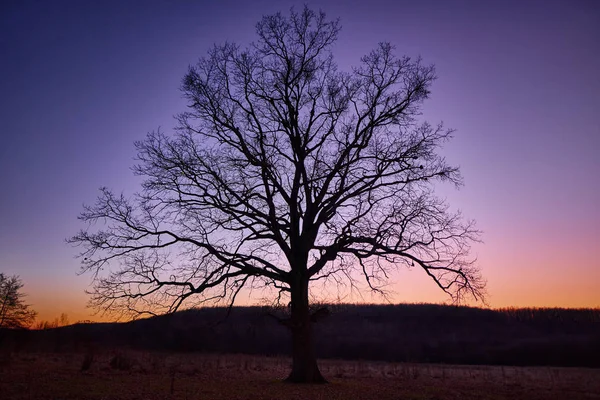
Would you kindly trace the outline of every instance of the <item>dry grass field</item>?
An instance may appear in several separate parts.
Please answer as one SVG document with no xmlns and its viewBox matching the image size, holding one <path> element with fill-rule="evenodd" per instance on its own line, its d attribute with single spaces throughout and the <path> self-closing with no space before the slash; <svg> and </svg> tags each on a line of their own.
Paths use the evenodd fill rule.
<svg viewBox="0 0 600 400">
<path fill-rule="evenodd" d="M 370 399 L 378 400 L 393 399 L 420 400 L 499 399 L 545 399 L 600 399 L 600 370 L 572 368 L 534 367 L 467 366 L 386 363 L 322 360 L 320 364 L 323 372 L 330 381 L 327 385 L 294 385 L 281 382 L 289 368 L 289 359 L 234 355 L 228 356 L 189 354 L 174 354 L 122 351 L 115 350 L 84 354 L 18 353 L 0 355 L 0 399 L 103 399 L 258 399 Z"/>
</svg>

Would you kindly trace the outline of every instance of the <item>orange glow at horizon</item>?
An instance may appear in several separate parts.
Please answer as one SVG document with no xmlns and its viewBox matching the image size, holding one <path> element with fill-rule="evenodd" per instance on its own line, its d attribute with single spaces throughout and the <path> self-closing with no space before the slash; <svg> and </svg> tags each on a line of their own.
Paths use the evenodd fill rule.
<svg viewBox="0 0 600 400">
<path fill-rule="evenodd" d="M 482 270 L 488 282 L 488 293 L 487 304 L 494 309 L 513 307 L 552 308 L 600 308 L 600 291 L 597 290 L 598 272 L 591 271 L 590 276 L 573 279 L 566 270 L 561 273 L 560 265 L 546 265 L 546 270 L 552 270 L 551 274 L 538 274 L 538 268 L 531 268 L 518 274 L 503 274 L 502 268 L 490 265 Z M 36 321 L 52 321 L 64 313 L 68 315 L 70 323 L 87 320 L 101 322 L 108 322 L 114 320 L 108 315 L 104 315 L 86 307 L 88 297 L 84 292 L 74 293 L 58 290 L 33 290 L 33 285 L 26 285 L 27 301 L 38 314 Z M 402 270 L 393 274 L 390 285 L 385 288 L 389 293 L 389 303 L 450 303 L 450 299 L 420 270 Z M 365 291 L 360 297 L 356 295 L 342 298 L 342 302 L 353 303 L 374 303 L 389 304 L 385 298 Z M 235 305 L 263 305 L 260 291 L 254 291 L 252 296 L 239 296 Z M 318 287 L 314 287 L 312 293 L 316 300 L 337 301 L 331 296 L 321 296 Z M 482 303 L 469 302 L 468 306 L 485 307 Z"/>
<path fill-rule="evenodd" d="M 555 230 L 541 224 L 527 224 L 523 221 L 506 221 L 494 230 L 483 234 L 484 243 L 478 244 L 472 249 L 472 257 L 477 257 L 483 277 L 487 280 L 487 303 L 492 308 L 523 307 L 600 308 L 600 292 L 597 287 L 600 280 L 600 266 L 595 258 L 591 257 L 594 248 L 598 248 L 596 227 L 591 224 L 581 225 L 577 230 L 574 221 L 555 222 Z M 37 321 L 52 321 L 63 313 L 67 314 L 71 323 L 83 320 L 100 321 L 111 321 L 111 317 L 85 307 L 89 297 L 83 292 L 92 277 L 88 275 L 76 276 L 66 279 L 53 275 L 50 267 L 46 275 L 20 275 L 25 285 L 23 292 L 27 294 L 26 301 L 38 314 Z M 394 303 L 450 303 L 449 297 L 441 291 L 429 277 L 418 269 L 402 268 L 390 276 L 389 285 L 385 288 L 389 293 L 389 302 Z M 364 290 L 361 296 L 346 296 L 346 292 L 339 294 L 342 302 L 357 303 L 386 303 L 386 299 Z M 338 298 L 335 287 L 330 286 L 326 296 L 318 285 L 313 285 L 311 291 L 314 299 L 335 302 Z M 265 304 L 261 301 L 262 293 L 257 289 L 251 295 L 238 296 L 237 305 Z M 481 226 L 493 226 L 493 222 L 482 218 Z M 483 303 L 468 303 L 472 306 L 485 307 Z M 563 251 L 567 240 L 569 251 Z"/>
</svg>

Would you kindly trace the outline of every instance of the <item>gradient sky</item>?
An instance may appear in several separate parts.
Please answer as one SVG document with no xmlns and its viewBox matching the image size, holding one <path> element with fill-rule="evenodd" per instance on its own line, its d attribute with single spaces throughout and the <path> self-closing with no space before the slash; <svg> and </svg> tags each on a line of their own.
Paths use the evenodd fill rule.
<svg viewBox="0 0 600 400">
<path fill-rule="evenodd" d="M 461 166 L 466 186 L 459 191 L 439 188 L 451 205 L 477 221 L 485 242 L 473 248 L 487 281 L 491 307 L 522 306 L 600 307 L 600 108 L 600 1 L 356 1 L 306 1 L 309 6 L 341 19 L 343 28 L 334 53 L 339 66 L 346 70 L 380 41 L 392 41 L 400 54 L 421 55 L 426 63 L 435 63 L 439 77 L 423 112 L 427 120 L 456 128 L 456 137 L 444 150 L 450 162 Z M 78 276 L 77 250 L 63 241 L 83 227 L 76 218 L 85 203 L 93 203 L 101 185 L 130 194 L 137 190 L 139 181 L 130 171 L 135 154 L 133 142 L 159 127 L 167 132 L 176 124 L 172 116 L 186 108 L 178 88 L 185 71 L 214 44 L 228 40 L 246 44 L 254 39 L 254 25 L 263 15 L 302 6 L 305 1 L 35 1 L 3 0 L 0 5 L 0 120 L 3 124 L 0 145 L 0 271 L 22 276 L 29 301 L 45 320 L 66 312 L 72 320 L 93 319 L 83 292 L 91 280 L 88 275 Z M 394 302 L 439 302 L 447 299 L 419 270 L 401 272 L 393 277 Z"/>
</svg>

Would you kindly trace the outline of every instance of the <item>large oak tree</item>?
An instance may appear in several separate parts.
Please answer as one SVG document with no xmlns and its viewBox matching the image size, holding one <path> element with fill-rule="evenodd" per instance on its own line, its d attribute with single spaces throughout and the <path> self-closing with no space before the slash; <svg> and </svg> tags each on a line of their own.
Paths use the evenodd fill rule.
<svg viewBox="0 0 600 400">
<path fill-rule="evenodd" d="M 397 57 L 391 44 L 383 43 L 361 59 L 360 65 L 348 72 L 339 71 L 331 52 L 340 30 L 339 23 L 306 8 L 286 16 L 279 14 L 264 17 L 257 25 L 257 40 L 246 49 L 230 43 L 215 47 L 184 75 L 182 89 L 190 108 L 178 116 L 178 129 L 171 134 L 155 132 L 136 144 L 139 161 L 133 170 L 145 178 L 141 192 L 130 199 L 104 188 L 95 205 L 86 207 L 80 218 L 92 223 L 69 241 L 82 245 L 82 269 L 93 274 L 92 304 L 102 309 L 135 313 L 173 312 L 182 306 L 218 299 L 232 302 L 244 286 L 270 286 L 289 299 L 291 316 L 288 322 L 293 342 L 293 367 L 288 379 L 294 382 L 322 382 L 313 345 L 309 288 L 315 280 L 364 278 L 371 289 L 377 290 L 389 271 L 402 266 L 421 269 L 442 289 L 458 301 L 466 296 L 480 297 L 484 288 L 478 269 L 468 257 L 470 243 L 479 237 L 471 221 L 466 221 L 434 195 L 432 183 L 441 180 L 461 185 L 458 168 L 448 165 L 438 151 L 452 131 L 417 120 L 435 77 L 434 68 L 407 57 Z"/>
</svg>

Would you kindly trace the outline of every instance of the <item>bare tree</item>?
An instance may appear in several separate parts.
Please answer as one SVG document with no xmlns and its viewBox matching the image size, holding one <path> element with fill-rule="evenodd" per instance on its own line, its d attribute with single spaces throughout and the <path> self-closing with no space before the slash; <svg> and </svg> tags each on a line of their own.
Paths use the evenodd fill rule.
<svg viewBox="0 0 600 400">
<path fill-rule="evenodd" d="M 60 317 L 55 318 L 53 321 L 39 321 L 34 324 L 33 329 L 40 330 L 54 329 L 55 328 L 62 327 L 70 325 L 68 314 L 64 313 L 61 313 Z"/>
<path fill-rule="evenodd" d="M 459 171 L 438 154 L 439 147 L 451 136 L 451 130 L 416 121 L 435 76 L 433 67 L 407 57 L 395 57 L 393 45 L 382 43 L 349 73 L 339 71 L 330 52 L 340 30 L 339 23 L 306 8 L 301 12 L 265 16 L 257 25 L 258 40 L 245 49 L 230 43 L 215 47 L 184 76 L 182 89 L 190 109 L 178 116 L 178 129 L 171 136 L 157 131 L 136 144 L 139 162 L 133 170 L 145 179 L 141 192 L 130 199 L 104 188 L 95 205 L 86 207 L 79 219 L 88 222 L 104 221 L 104 227 L 84 229 L 68 241 L 82 245 L 82 270 L 93 274 L 92 304 L 103 310 L 140 314 L 170 313 L 181 307 L 217 300 L 232 302 L 243 287 L 270 287 L 290 301 L 293 365 L 289 382 L 323 382 L 314 353 L 308 287 L 314 280 L 347 279 L 353 282 L 361 275 L 371 289 L 378 291 L 392 269 L 404 266 L 419 268 L 456 301 L 470 295 L 480 299 L 485 285 L 468 255 L 470 243 L 479 238 L 474 226 L 434 196 L 432 183 L 439 180 L 461 185 Z"/>
<path fill-rule="evenodd" d="M 29 327 L 36 317 L 36 312 L 30 309 L 30 306 L 24 303 L 24 295 L 21 291 L 22 287 L 24 286 L 18 276 L 8 276 L 0 272 L 0 328 L 24 328 Z"/>
</svg>

